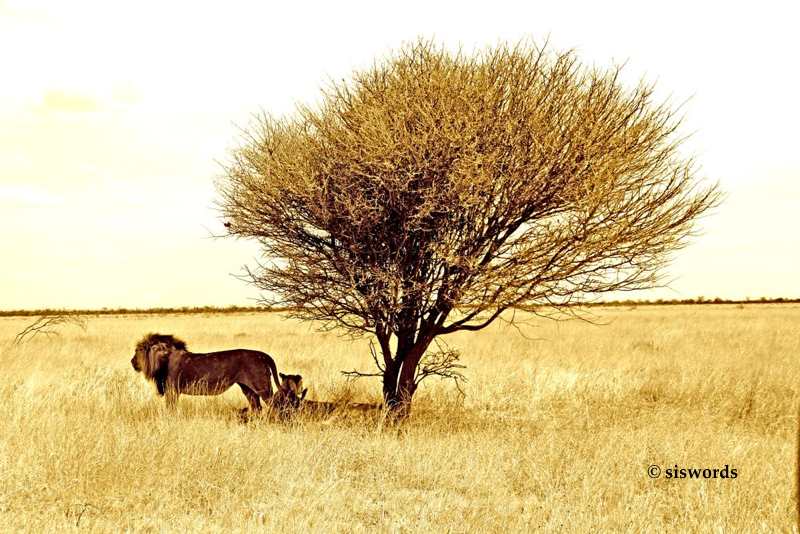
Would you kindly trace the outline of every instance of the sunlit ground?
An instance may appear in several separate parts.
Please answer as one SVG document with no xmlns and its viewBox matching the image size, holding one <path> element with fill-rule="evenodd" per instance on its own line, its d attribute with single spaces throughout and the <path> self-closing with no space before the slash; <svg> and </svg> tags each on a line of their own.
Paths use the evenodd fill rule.
<svg viewBox="0 0 800 534">
<path fill-rule="evenodd" d="M 399 429 L 371 417 L 307 417 L 288 424 L 261 419 L 242 424 L 235 413 L 247 403 L 238 388 L 218 397 L 181 397 L 177 414 L 168 413 L 150 385 L 128 365 L 136 341 L 150 330 L 179 335 L 197 352 L 237 347 L 261 349 L 273 355 L 280 371 L 303 374 L 312 399 L 328 400 L 348 395 L 355 401 L 379 401 L 378 380 L 347 383 L 338 371 L 371 368 L 367 340 L 351 341 L 275 314 L 112 316 L 90 318 L 86 331 L 64 324 L 60 336 L 41 337 L 14 348 L 11 340 L 32 318 L 0 318 L 0 472 L 0 524 L 3 530 L 161 531 L 226 530 L 445 532 L 566 531 L 772 531 L 793 529 L 795 433 L 800 373 L 798 366 L 800 309 L 798 305 L 723 305 L 595 309 L 594 320 L 605 325 L 533 319 L 520 331 L 502 324 L 447 340 L 462 352 L 468 378 L 463 399 L 451 383 L 430 381 L 418 391 L 411 420 Z M 666 468 L 736 468 L 737 478 L 665 479 Z M 662 468 L 661 478 L 651 479 L 646 471 L 652 463 Z"/>
</svg>

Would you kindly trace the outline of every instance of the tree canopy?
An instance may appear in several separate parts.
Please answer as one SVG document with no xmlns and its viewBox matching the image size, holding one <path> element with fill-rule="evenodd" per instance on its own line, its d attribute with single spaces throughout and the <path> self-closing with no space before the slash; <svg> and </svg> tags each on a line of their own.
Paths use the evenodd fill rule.
<svg viewBox="0 0 800 534">
<path fill-rule="evenodd" d="M 685 245 L 697 218 L 719 202 L 716 185 L 704 186 L 696 176 L 695 163 L 680 155 L 679 119 L 669 103 L 654 103 L 652 84 L 623 87 L 619 68 L 601 69 L 584 67 L 573 52 L 554 53 L 531 44 L 503 45 L 470 56 L 420 40 L 323 91 L 320 105 L 299 107 L 295 114 L 281 119 L 262 114 L 248 130 L 219 183 L 223 216 L 230 235 L 257 239 L 263 248 L 263 261 L 247 272 L 269 303 L 291 307 L 295 315 L 358 333 L 374 333 L 381 349 L 386 400 L 411 399 L 419 363 L 435 336 L 484 328 L 509 308 L 524 307 L 544 313 L 601 293 L 654 287 L 671 253 Z"/>
</svg>

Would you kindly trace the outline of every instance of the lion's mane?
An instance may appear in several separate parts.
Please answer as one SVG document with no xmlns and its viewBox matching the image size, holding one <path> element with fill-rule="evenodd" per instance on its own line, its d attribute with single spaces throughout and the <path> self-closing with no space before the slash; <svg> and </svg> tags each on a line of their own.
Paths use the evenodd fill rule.
<svg viewBox="0 0 800 534">
<path fill-rule="evenodd" d="M 166 375 L 168 368 L 166 359 L 153 354 L 151 348 L 160 343 L 164 343 L 178 350 L 187 350 L 187 346 L 185 342 L 175 336 L 155 333 L 146 334 L 136 345 L 136 352 L 144 355 L 144 363 L 142 370 L 145 377 L 155 382 L 160 395 L 164 395 L 165 387 Z"/>
</svg>

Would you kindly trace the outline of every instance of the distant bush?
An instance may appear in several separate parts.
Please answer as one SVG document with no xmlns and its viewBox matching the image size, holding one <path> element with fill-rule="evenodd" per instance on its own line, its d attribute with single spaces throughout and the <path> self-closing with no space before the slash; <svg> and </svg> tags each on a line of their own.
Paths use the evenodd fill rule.
<svg viewBox="0 0 800 534">
<path fill-rule="evenodd" d="M 36 316 L 73 315 L 98 316 L 103 315 L 149 315 L 188 314 L 267 313 L 280 313 L 294 310 L 286 307 L 242 306 L 231 305 L 224 307 L 211 306 L 171 308 L 167 307 L 151 308 L 114 308 L 88 309 L 64 309 L 0 310 L 0 317 L 9 317 L 18 316 L 23 317 Z M 718 297 L 707 299 L 702 297 L 688 299 L 624 300 L 599 301 L 574 305 L 591 307 L 604 306 L 622 306 L 626 307 L 672 305 L 724 304 L 729 305 L 760 304 L 800 303 L 800 298 L 791 298 L 781 297 L 771 298 L 763 297 L 740 300 L 722 299 Z"/>
<path fill-rule="evenodd" d="M 240 306 L 232 305 L 225 307 L 208 306 L 196 307 L 186 307 L 170 308 L 166 307 L 154 308 L 121 308 L 83 309 L 51 309 L 17 310 L 0 311 L 0 316 L 41 316 L 64 315 L 123 315 L 130 314 L 135 315 L 158 314 L 190 314 L 211 313 L 218 314 L 252 312 L 278 312 L 286 310 L 261 306 Z"/>
</svg>

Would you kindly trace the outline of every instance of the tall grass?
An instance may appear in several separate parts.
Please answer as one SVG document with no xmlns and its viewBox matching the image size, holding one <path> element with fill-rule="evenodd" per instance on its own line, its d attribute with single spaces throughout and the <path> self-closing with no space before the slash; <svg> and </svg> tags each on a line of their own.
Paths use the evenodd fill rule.
<svg viewBox="0 0 800 534">
<path fill-rule="evenodd" d="M 148 331 L 171 333 L 186 339 L 191 350 L 207 351 L 237 346 L 264 350 L 275 357 L 280 371 L 304 374 L 310 398 L 327 400 L 345 394 L 355 401 L 379 401 L 379 381 L 347 383 L 338 371 L 371 366 L 366 340 L 350 341 L 274 314 L 107 316 L 90 318 L 87 330 L 63 328 L 59 337 L 37 338 L 16 348 L 11 341 L 31 318 L 0 318 L 0 529 L 38 531 L 250 531 L 254 530 L 435 532 L 554 531 L 769 531 L 794 529 L 794 439 L 798 401 L 800 305 L 686 306 L 592 309 L 599 326 L 577 321 L 559 323 L 530 317 L 520 331 L 500 323 L 478 333 L 453 336 L 448 342 L 463 353 L 469 379 L 463 399 L 451 383 L 430 381 L 417 393 L 411 421 L 400 427 L 385 425 L 378 417 L 305 417 L 288 425 L 259 418 L 243 424 L 235 415 L 247 402 L 236 388 L 219 397 L 181 397 L 177 413 L 169 414 L 150 386 L 128 364 L 135 342 Z M 651 463 L 663 467 L 737 468 L 736 479 L 650 479 L 646 470 Z"/>
</svg>

